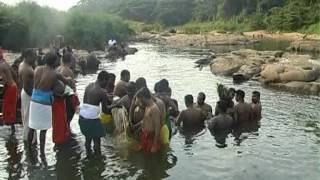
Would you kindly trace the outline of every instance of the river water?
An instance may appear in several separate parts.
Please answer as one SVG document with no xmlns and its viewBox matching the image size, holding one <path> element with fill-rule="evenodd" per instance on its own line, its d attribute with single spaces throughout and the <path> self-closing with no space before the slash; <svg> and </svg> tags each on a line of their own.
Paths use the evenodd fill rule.
<svg viewBox="0 0 320 180">
<path fill-rule="evenodd" d="M 148 155 L 131 151 L 125 146 L 112 137 L 108 136 L 102 140 L 102 156 L 87 157 L 84 147 L 84 138 L 80 132 L 76 116 L 72 123 L 72 128 L 75 135 L 66 146 L 54 152 L 50 129 L 47 134 L 46 158 L 38 157 L 34 159 L 27 156 L 22 138 L 22 128 L 18 126 L 16 136 L 10 136 L 10 127 L 0 127 L 0 179 L 64 179 L 68 180 L 77 179 L 86 179 L 90 180 L 101 179 L 223 179 L 251 180 L 262 179 L 318 180 L 320 176 L 320 97 L 295 95 L 269 89 L 265 89 L 255 82 L 249 82 L 234 86 L 231 79 L 212 75 L 209 68 L 198 69 L 193 67 L 195 60 L 199 59 L 199 55 L 193 55 L 187 51 L 147 44 L 134 44 L 140 50 L 134 55 L 127 56 L 124 61 L 112 62 L 103 61 L 101 68 L 114 73 L 118 76 L 123 69 L 130 69 L 132 80 L 142 76 L 147 79 L 148 86 L 152 89 L 155 82 L 163 78 L 168 79 L 173 92 L 173 97 L 178 100 L 180 109 L 184 108 L 183 98 L 187 93 L 196 96 L 201 90 L 207 94 L 207 103 L 214 106 L 218 98 L 216 90 L 217 83 L 222 83 L 228 86 L 243 89 L 247 95 L 246 100 L 250 101 L 251 92 L 257 90 L 261 92 L 261 99 L 263 107 L 263 118 L 258 133 L 247 134 L 240 145 L 235 144 L 233 136 L 226 139 L 227 148 L 219 148 L 215 146 L 215 141 L 208 130 L 204 130 L 193 136 L 186 136 L 178 132 L 171 141 L 169 150 L 164 151 L 156 155 Z M 96 79 L 96 75 L 78 76 L 78 90 L 82 99 L 85 86 Z"/>
</svg>

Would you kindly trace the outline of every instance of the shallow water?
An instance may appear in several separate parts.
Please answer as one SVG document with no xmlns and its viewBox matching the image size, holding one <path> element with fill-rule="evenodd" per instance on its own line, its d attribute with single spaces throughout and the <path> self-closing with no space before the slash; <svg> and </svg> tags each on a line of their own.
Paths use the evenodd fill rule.
<svg viewBox="0 0 320 180">
<path fill-rule="evenodd" d="M 135 46 L 139 49 L 138 53 L 127 57 L 125 61 L 119 61 L 115 63 L 103 62 L 102 68 L 114 73 L 118 76 L 123 69 L 129 69 L 134 80 L 141 76 L 145 77 L 151 90 L 155 82 L 163 78 L 167 78 L 173 91 L 173 97 L 178 100 L 180 109 L 184 108 L 183 98 L 187 93 L 196 96 L 201 90 L 207 94 L 207 102 L 213 106 L 218 99 L 216 88 L 216 83 L 222 83 L 231 87 L 242 88 L 248 95 L 247 102 L 252 91 L 257 90 L 261 92 L 261 99 L 263 106 L 263 119 L 258 133 L 248 135 L 238 147 L 232 137 L 227 138 L 227 148 L 219 148 L 215 146 L 215 140 L 206 129 L 196 135 L 187 137 L 179 133 L 172 138 L 169 150 L 162 152 L 157 155 L 147 155 L 130 151 L 123 145 L 117 143 L 115 139 L 108 136 L 102 140 L 102 155 L 88 158 L 84 149 L 84 138 L 81 134 L 75 117 L 72 123 L 72 129 L 76 135 L 65 147 L 58 151 L 53 151 L 53 146 L 50 130 L 47 135 L 46 158 L 37 157 L 36 162 L 26 155 L 22 138 L 22 128 L 18 127 L 16 136 L 10 136 L 10 127 L 0 127 L 0 179 L 91 179 L 187 179 L 235 179 L 239 180 L 272 179 L 297 179 L 318 180 L 320 176 L 320 97 L 295 95 L 263 88 L 255 82 L 248 82 L 244 84 L 235 86 L 230 79 L 212 75 L 208 67 L 200 71 L 192 66 L 199 56 L 175 49 L 146 44 L 136 44 Z M 96 75 L 89 75 L 78 78 L 78 89 L 81 99 L 86 85 L 96 79 Z"/>
</svg>

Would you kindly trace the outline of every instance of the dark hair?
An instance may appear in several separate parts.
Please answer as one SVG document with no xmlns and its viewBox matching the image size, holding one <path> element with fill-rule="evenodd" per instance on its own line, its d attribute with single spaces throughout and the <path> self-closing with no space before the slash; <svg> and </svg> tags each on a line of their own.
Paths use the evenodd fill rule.
<svg viewBox="0 0 320 180">
<path fill-rule="evenodd" d="M 245 92 L 241 90 L 237 90 L 236 93 L 237 95 L 243 99 L 244 99 L 245 95 Z"/>
<path fill-rule="evenodd" d="M 159 87 L 158 91 L 161 92 L 168 92 L 169 90 L 169 83 L 167 79 L 163 79 L 158 82 L 159 83 Z"/>
<path fill-rule="evenodd" d="M 186 95 L 184 99 L 185 99 L 185 102 L 187 106 L 193 104 L 194 102 L 193 96 L 189 94 L 190 95 Z"/>
<path fill-rule="evenodd" d="M 72 59 L 72 54 L 69 52 L 67 52 L 63 54 L 62 60 L 63 64 L 67 64 L 71 63 Z"/>
<path fill-rule="evenodd" d="M 136 86 L 135 82 L 131 82 L 133 81 L 129 82 L 127 89 L 128 92 L 135 92 L 136 90 Z"/>
<path fill-rule="evenodd" d="M 32 48 L 28 48 L 26 49 L 22 52 L 22 56 L 25 58 L 29 58 L 35 56 L 35 52 Z"/>
<path fill-rule="evenodd" d="M 116 79 L 116 75 L 113 73 L 109 73 L 109 79 Z"/>
<path fill-rule="evenodd" d="M 229 105 L 228 101 L 224 100 L 221 100 L 217 102 L 218 109 L 220 109 L 224 114 L 226 112 L 229 106 Z"/>
<path fill-rule="evenodd" d="M 56 62 L 59 58 L 56 53 L 51 51 L 52 52 L 48 52 L 45 56 L 45 60 L 46 64 L 52 67 L 56 65 Z"/>
<path fill-rule="evenodd" d="M 204 92 L 199 92 L 198 96 L 199 95 L 202 95 L 204 98 L 205 101 L 206 97 L 206 96 Z"/>
<path fill-rule="evenodd" d="M 256 91 L 253 91 L 252 94 L 258 97 L 259 99 L 260 97 L 260 92 Z"/>
<path fill-rule="evenodd" d="M 155 93 L 157 93 L 161 91 L 159 90 L 160 88 L 159 87 L 160 85 L 158 81 L 156 84 L 155 82 L 154 89 Z"/>
<path fill-rule="evenodd" d="M 136 80 L 135 84 L 136 82 L 136 87 L 138 90 L 144 87 L 147 87 L 146 80 L 145 78 L 141 77 L 140 77 Z"/>
<path fill-rule="evenodd" d="M 237 91 L 233 88 L 229 88 L 229 90 L 227 91 L 231 92 L 231 91 L 235 92 Z"/>
<path fill-rule="evenodd" d="M 137 95 L 136 93 L 137 98 L 142 98 L 151 99 L 151 94 L 148 88 L 145 87 L 141 89 L 137 92 Z"/>
<path fill-rule="evenodd" d="M 121 73 L 121 78 L 126 77 L 124 76 L 130 75 L 130 72 L 127 70 L 122 70 Z"/>
<path fill-rule="evenodd" d="M 103 81 L 108 80 L 109 76 L 108 78 L 108 72 L 106 71 L 101 71 L 100 73 L 99 71 L 98 78 L 97 76 L 98 81 Z"/>
</svg>

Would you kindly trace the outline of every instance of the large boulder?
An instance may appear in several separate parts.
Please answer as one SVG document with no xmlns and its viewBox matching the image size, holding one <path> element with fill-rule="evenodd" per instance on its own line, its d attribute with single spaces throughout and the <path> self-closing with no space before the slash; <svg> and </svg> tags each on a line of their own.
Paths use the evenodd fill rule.
<svg viewBox="0 0 320 180">
<path fill-rule="evenodd" d="M 244 64 L 243 63 L 240 59 L 230 58 L 220 58 L 222 57 L 215 59 L 213 63 L 210 65 L 212 73 L 216 75 L 231 76 L 235 73 L 239 71 L 240 67 Z"/>
</svg>

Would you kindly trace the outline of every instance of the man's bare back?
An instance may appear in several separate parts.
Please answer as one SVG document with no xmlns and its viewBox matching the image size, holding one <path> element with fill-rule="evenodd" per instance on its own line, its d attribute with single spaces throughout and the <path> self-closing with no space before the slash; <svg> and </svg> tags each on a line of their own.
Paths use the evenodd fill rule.
<svg viewBox="0 0 320 180">
<path fill-rule="evenodd" d="M 105 113 L 107 113 L 107 94 L 105 90 L 100 87 L 97 83 L 92 83 L 88 85 L 85 90 L 84 99 L 83 101 L 84 103 L 93 105 L 98 106 L 99 106 L 101 102 L 102 106 L 102 111 Z"/>
<path fill-rule="evenodd" d="M 189 108 L 187 109 L 182 111 L 178 119 L 178 124 L 180 124 L 180 122 L 183 122 L 183 127 L 196 127 L 203 126 L 204 121 L 203 120 L 200 109 L 195 108 Z"/>
<path fill-rule="evenodd" d="M 53 68 L 46 66 L 41 66 L 37 67 L 34 73 L 34 85 L 35 89 L 39 89 L 45 91 L 52 91 L 55 83 L 56 83 L 57 79 L 58 81 L 57 75 Z"/>
<path fill-rule="evenodd" d="M 61 73 L 63 76 L 68 78 L 68 77 L 72 79 L 74 79 L 74 75 L 72 70 L 67 66 L 63 65 L 62 65 L 57 68 L 57 72 Z"/>
<path fill-rule="evenodd" d="M 145 110 L 145 114 L 142 123 L 142 128 L 144 132 L 148 134 L 153 136 L 157 136 L 156 133 L 156 132 L 160 131 L 160 111 L 156 103 L 152 102 L 152 104 L 151 105 L 146 107 Z"/>
<path fill-rule="evenodd" d="M 252 110 L 250 104 L 243 102 L 241 102 L 237 104 L 234 108 L 234 118 L 236 122 L 237 123 L 241 123 L 239 124 L 249 122 L 252 120 Z"/>
<path fill-rule="evenodd" d="M 24 91 L 30 96 L 32 95 L 34 75 L 34 72 L 33 67 L 28 64 L 24 62 L 20 64 L 19 69 L 19 74 L 21 81 L 22 79 L 23 87 Z"/>
</svg>

